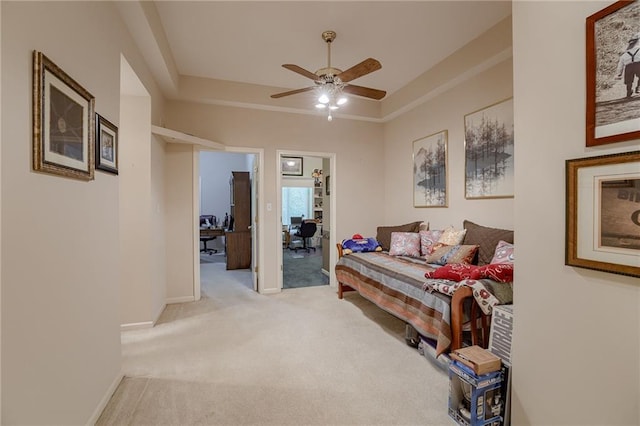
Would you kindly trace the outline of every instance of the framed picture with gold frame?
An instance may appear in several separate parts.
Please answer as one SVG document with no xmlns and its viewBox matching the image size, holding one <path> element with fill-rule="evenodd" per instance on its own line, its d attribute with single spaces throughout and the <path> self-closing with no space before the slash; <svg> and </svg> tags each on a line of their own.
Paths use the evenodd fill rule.
<svg viewBox="0 0 640 426">
<path fill-rule="evenodd" d="M 566 162 L 566 254 L 565 265 L 597 270 L 636 277 L 640 277 L 640 186 L 640 151 L 568 160 Z"/>
<path fill-rule="evenodd" d="M 42 53 L 34 50 L 33 55 L 33 114 L 32 167 L 36 171 L 82 180 L 92 180 L 94 176 L 94 141 L 95 99 L 91 94 Z"/>
</svg>

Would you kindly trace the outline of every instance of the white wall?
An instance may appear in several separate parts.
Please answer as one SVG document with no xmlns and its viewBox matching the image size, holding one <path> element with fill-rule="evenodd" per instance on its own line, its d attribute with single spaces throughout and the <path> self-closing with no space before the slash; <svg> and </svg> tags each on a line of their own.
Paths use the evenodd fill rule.
<svg viewBox="0 0 640 426">
<path fill-rule="evenodd" d="M 515 283 L 515 331 L 513 345 L 513 423 L 519 425 L 535 424 L 636 425 L 640 423 L 639 405 L 640 397 L 640 326 L 639 322 L 640 288 L 639 279 L 564 266 L 565 232 L 565 160 L 639 149 L 637 141 L 607 145 L 597 148 L 585 149 L 585 18 L 612 3 L 602 2 L 513 2 L 515 131 L 516 137 L 516 178 L 515 221 L 517 252 Z"/>
<path fill-rule="evenodd" d="M 381 124 L 342 120 L 338 116 L 330 123 L 321 117 L 271 112 L 210 105 L 200 105 L 183 102 L 167 102 L 166 127 L 222 142 L 231 147 L 264 148 L 264 197 L 261 203 L 277 206 L 276 176 L 280 171 L 280 163 L 276 153 L 277 149 L 299 152 L 334 152 L 338 154 L 336 179 L 341 182 L 336 191 L 338 210 L 338 220 L 334 229 L 338 237 L 355 233 L 375 233 L 375 229 L 382 219 L 379 197 L 362 197 L 373 188 L 381 188 L 383 184 L 382 168 L 383 160 Z M 276 250 L 282 238 L 279 230 L 280 214 L 274 207 L 270 212 L 266 208 L 261 223 L 264 229 L 265 251 L 261 266 L 264 270 L 265 279 L 262 287 L 265 292 L 278 291 L 277 278 L 280 271 L 276 256 Z M 176 175 L 176 180 L 172 182 L 176 194 L 184 193 L 192 184 L 182 179 L 190 174 L 193 166 L 189 161 L 175 160 L 170 173 Z M 187 202 L 180 206 L 174 200 L 170 200 L 177 223 L 181 223 L 196 214 Z M 187 269 L 190 261 L 186 259 L 180 264 L 170 256 L 174 269 Z M 192 290 L 183 285 L 180 296 L 190 295 Z M 171 293 L 178 297 L 177 282 Z M 180 275 L 181 280 L 186 280 L 185 275 Z M 184 249 L 179 256 L 186 255 Z M 169 237 L 173 244 L 173 237 Z"/>
<path fill-rule="evenodd" d="M 119 177 L 96 171 L 95 181 L 85 182 L 31 171 L 31 98 L 32 50 L 40 50 L 96 97 L 96 111 L 118 125 L 120 94 L 120 58 L 123 51 L 154 97 L 158 92 L 111 2 L 2 2 L 2 158 L 1 223 L 2 322 L 2 424 L 85 424 L 95 419 L 120 377 L 119 256 Z M 160 114 L 160 98 L 153 101 L 154 117 Z"/>
<path fill-rule="evenodd" d="M 467 219 L 479 224 L 498 228 L 513 229 L 513 198 L 497 199 L 465 200 L 465 191 L 464 116 L 512 96 L 512 61 L 508 59 L 449 90 L 387 124 L 385 128 L 385 211 L 386 224 L 393 225 L 419 220 L 428 221 L 431 229 L 442 229 L 449 226 L 462 229 L 463 220 Z M 447 129 L 448 135 L 447 155 L 448 159 L 448 208 L 413 208 L 413 171 L 412 167 L 413 141 L 442 131 Z M 517 136 L 515 144 L 520 143 Z"/>
</svg>

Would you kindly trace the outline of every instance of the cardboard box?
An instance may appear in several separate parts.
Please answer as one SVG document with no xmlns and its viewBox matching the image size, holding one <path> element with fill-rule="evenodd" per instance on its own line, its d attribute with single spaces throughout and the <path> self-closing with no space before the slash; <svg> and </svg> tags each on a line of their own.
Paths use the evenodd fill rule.
<svg viewBox="0 0 640 426">
<path fill-rule="evenodd" d="M 457 424 L 465 426 L 483 426 L 487 425 L 498 426 L 502 424 L 502 418 L 501 414 L 503 402 L 501 389 L 502 379 L 502 371 L 497 371 L 482 375 L 476 375 L 472 369 L 456 361 L 452 361 L 449 367 L 449 403 L 448 411 L 449 415 Z"/>
<path fill-rule="evenodd" d="M 451 354 L 451 358 L 472 368 L 476 374 L 481 375 L 500 370 L 501 366 L 501 360 L 494 354 L 476 345 L 467 347 L 454 350 Z"/>
<path fill-rule="evenodd" d="M 489 343 L 489 350 L 495 355 L 501 358 L 503 365 L 502 369 L 503 375 L 502 393 L 503 405 L 503 410 L 502 414 L 503 420 L 503 424 L 507 426 L 511 424 L 511 418 L 510 414 L 511 410 L 511 352 L 513 329 L 513 322 L 514 308 L 512 304 L 494 306 L 493 311 Z"/>
</svg>

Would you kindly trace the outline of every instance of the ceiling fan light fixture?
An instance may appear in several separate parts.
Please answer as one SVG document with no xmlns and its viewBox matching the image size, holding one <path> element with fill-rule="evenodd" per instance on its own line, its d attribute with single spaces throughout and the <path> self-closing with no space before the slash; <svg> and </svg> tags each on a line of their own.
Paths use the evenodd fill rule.
<svg viewBox="0 0 640 426">
<path fill-rule="evenodd" d="M 336 105 L 330 105 L 329 108 L 331 110 L 336 110 L 340 108 Z"/>
<path fill-rule="evenodd" d="M 318 99 L 318 103 L 319 102 L 322 104 L 328 104 L 330 100 L 329 96 L 325 93 L 322 93 Z"/>
<path fill-rule="evenodd" d="M 316 104 L 315 107 L 319 109 L 323 109 L 326 108 L 326 104 L 320 103 Z"/>
<path fill-rule="evenodd" d="M 348 100 L 345 96 L 341 96 L 337 101 L 337 105 L 341 106 L 342 105 L 346 104 L 348 101 Z"/>
</svg>

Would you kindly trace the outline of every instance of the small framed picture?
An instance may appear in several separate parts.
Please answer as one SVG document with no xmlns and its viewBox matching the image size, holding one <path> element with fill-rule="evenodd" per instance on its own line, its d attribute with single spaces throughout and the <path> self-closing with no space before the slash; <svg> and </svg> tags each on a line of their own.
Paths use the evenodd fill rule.
<svg viewBox="0 0 640 426">
<path fill-rule="evenodd" d="M 566 265 L 632 276 L 640 278 L 640 209 L 638 205 L 640 198 L 640 151 L 607 155 L 566 161 Z"/>
<path fill-rule="evenodd" d="M 118 130 L 116 126 L 106 119 L 98 114 L 96 114 L 96 146 L 95 150 L 96 158 L 96 168 L 114 174 L 118 174 Z"/>
<path fill-rule="evenodd" d="M 281 167 L 281 171 L 282 175 L 291 176 L 303 176 L 303 157 L 281 157 L 280 163 Z"/>
<path fill-rule="evenodd" d="M 511 98 L 464 116 L 465 140 L 465 199 L 494 198 L 512 198 L 514 194 L 514 128 L 513 99 Z"/>
<path fill-rule="evenodd" d="M 330 177 L 328 174 L 325 179 L 325 193 L 327 196 L 330 195 Z"/>
<path fill-rule="evenodd" d="M 94 102 L 94 97 L 41 52 L 33 51 L 33 111 L 32 166 L 35 171 L 43 172 L 83 180 L 92 180 L 94 176 Z"/>
<path fill-rule="evenodd" d="M 618 1 L 586 18 L 586 146 L 595 146 L 640 138 L 640 18 L 640 1 Z"/>
<path fill-rule="evenodd" d="M 414 207 L 447 207 L 448 194 L 447 193 L 447 154 L 448 132 L 445 130 L 429 136 L 413 141 L 413 191 Z"/>
</svg>

